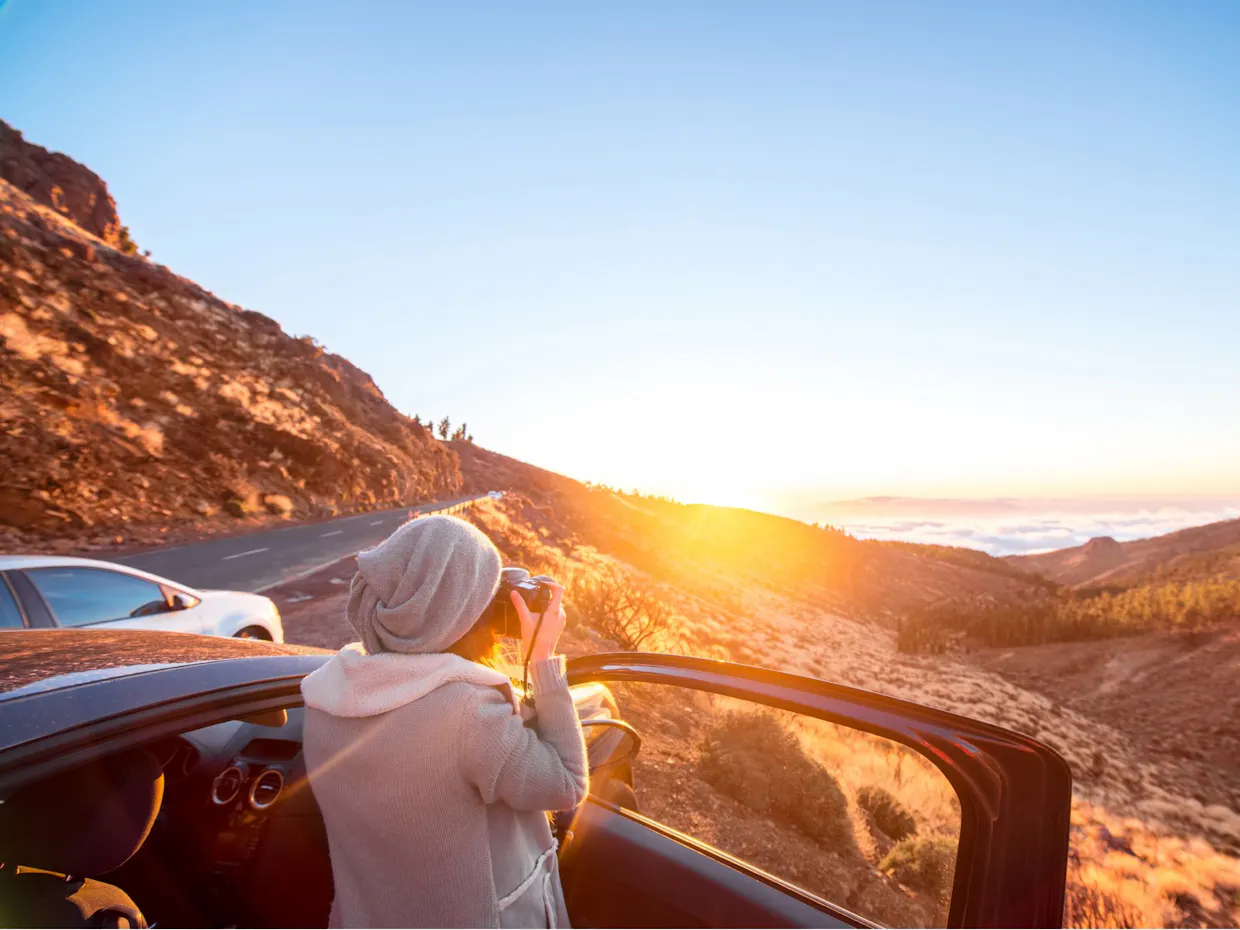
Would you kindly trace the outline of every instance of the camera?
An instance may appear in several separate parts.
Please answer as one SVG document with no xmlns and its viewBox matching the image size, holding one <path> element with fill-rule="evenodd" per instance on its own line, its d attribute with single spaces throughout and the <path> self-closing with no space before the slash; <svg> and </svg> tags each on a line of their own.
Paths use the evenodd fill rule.
<svg viewBox="0 0 1240 930">
<path fill-rule="evenodd" d="M 538 615 L 549 608 L 553 591 L 543 582 L 553 580 L 545 576 L 531 576 L 528 570 L 518 567 L 502 568 L 500 583 L 490 608 L 496 627 L 503 636 L 521 638 L 519 619 L 511 601 L 511 592 L 516 591 L 532 614 Z"/>
</svg>

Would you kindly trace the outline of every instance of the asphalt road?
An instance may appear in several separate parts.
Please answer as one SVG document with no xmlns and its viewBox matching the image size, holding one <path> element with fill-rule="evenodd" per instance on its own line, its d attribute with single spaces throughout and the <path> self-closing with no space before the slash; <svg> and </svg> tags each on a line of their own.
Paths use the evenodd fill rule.
<svg viewBox="0 0 1240 930">
<path fill-rule="evenodd" d="M 487 495 L 473 495 L 449 501 L 434 502 L 391 510 L 344 517 L 309 525 L 296 525 L 261 531 L 247 535 L 164 548 L 110 559 L 200 589 L 225 589 L 257 592 L 292 579 L 378 543 L 414 514 L 437 511 Z"/>
</svg>

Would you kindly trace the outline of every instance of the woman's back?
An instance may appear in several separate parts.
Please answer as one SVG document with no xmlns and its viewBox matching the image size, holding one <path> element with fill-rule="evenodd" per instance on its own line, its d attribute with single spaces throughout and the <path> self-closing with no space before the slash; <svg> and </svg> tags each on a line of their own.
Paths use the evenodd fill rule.
<svg viewBox="0 0 1240 930">
<path fill-rule="evenodd" d="M 337 892 L 332 913 L 332 926 L 437 926 L 450 913 L 463 927 L 497 925 L 485 806 L 478 791 L 462 776 L 456 754 L 462 734 L 462 713 L 478 687 L 456 681 L 418 700 L 375 717 L 338 717 L 309 707 L 304 753 L 327 828 Z"/>
<path fill-rule="evenodd" d="M 326 823 L 335 885 L 331 926 L 566 926 L 553 840 L 545 811 L 572 808 L 585 797 L 587 775 L 579 728 L 559 657 L 531 669 L 539 709 L 537 730 L 523 724 L 507 688 L 458 679 L 503 676 L 454 656 L 369 657 L 347 648 L 302 685 L 307 702 L 304 750 L 310 782 Z M 376 666 L 433 664 L 446 660 L 431 676 L 411 674 L 407 680 L 422 694 L 389 710 L 384 708 L 409 696 L 397 688 L 384 693 L 360 684 Z M 353 686 L 342 693 L 338 685 L 343 676 Z M 358 692 L 371 700 L 359 709 Z"/>
<path fill-rule="evenodd" d="M 450 517 L 429 517 L 407 523 L 376 549 L 360 553 L 348 605 L 348 620 L 364 642 L 348 646 L 301 682 L 306 712 L 303 743 L 309 781 L 327 828 L 335 892 L 331 915 L 332 926 L 567 926 L 555 846 L 545 812 L 573 808 L 585 798 L 588 782 L 583 738 L 565 676 L 565 660 L 553 652 L 564 621 L 561 587 L 549 582 L 553 599 L 537 621 L 514 593 L 537 713 L 528 726 L 515 704 L 506 676 L 465 656 L 481 657 L 496 636 L 490 604 L 501 580 L 499 552 L 476 528 Z"/>
</svg>

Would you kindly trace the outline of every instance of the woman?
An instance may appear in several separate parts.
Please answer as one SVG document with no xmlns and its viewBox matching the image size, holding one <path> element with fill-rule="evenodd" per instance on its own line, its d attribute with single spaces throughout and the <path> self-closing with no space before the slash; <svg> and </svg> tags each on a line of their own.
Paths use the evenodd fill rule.
<svg viewBox="0 0 1240 930">
<path fill-rule="evenodd" d="M 573 809 L 586 797 L 588 776 L 581 728 L 566 683 L 564 658 L 554 652 L 564 625 L 561 586 L 552 585 L 553 599 L 534 637 L 537 620 L 514 592 L 537 712 L 535 728 L 524 724 L 507 677 L 484 663 L 495 653 L 497 636 L 489 607 L 498 587 L 502 558 L 493 544 L 471 524 L 448 516 L 429 516 L 405 524 L 378 547 L 360 553 L 348 603 L 348 620 L 362 641 L 348 646 L 302 682 L 306 710 L 304 748 L 310 783 L 326 823 L 335 887 L 330 926 L 545 927 L 568 926 L 553 840 L 545 811 Z"/>
</svg>

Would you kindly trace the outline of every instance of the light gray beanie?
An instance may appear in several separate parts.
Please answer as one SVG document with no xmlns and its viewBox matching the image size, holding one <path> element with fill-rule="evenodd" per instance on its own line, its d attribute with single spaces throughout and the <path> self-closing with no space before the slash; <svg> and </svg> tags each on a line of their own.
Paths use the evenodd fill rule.
<svg viewBox="0 0 1240 930">
<path fill-rule="evenodd" d="M 498 590 L 502 558 L 494 544 L 473 525 L 452 516 L 433 515 L 407 522 L 378 546 L 358 553 L 358 569 L 351 583 L 346 617 L 369 653 L 436 653 L 445 651 L 473 626 Z"/>
</svg>

